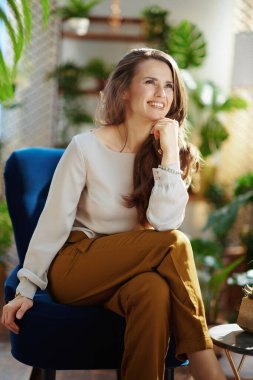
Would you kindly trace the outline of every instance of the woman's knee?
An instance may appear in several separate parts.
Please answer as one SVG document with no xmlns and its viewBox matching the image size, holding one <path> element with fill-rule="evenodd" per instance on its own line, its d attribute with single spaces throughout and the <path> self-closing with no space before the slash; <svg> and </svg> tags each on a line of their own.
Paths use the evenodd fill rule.
<svg viewBox="0 0 253 380">
<path fill-rule="evenodd" d="M 191 256 L 193 255 L 192 250 L 191 242 L 190 241 L 186 234 L 181 231 L 177 230 L 167 230 L 169 231 L 164 231 L 158 232 L 159 234 L 158 241 L 162 241 L 164 246 L 164 244 L 165 244 L 181 254 L 184 252 L 189 255 Z"/>
<path fill-rule="evenodd" d="M 150 306 L 154 309 L 163 307 L 166 309 L 170 302 L 170 293 L 169 286 L 165 279 L 155 272 L 146 272 L 135 277 L 134 281 L 135 283 L 135 290 L 132 294 L 133 302 L 139 304 L 141 303 L 147 305 L 145 306 Z"/>
</svg>

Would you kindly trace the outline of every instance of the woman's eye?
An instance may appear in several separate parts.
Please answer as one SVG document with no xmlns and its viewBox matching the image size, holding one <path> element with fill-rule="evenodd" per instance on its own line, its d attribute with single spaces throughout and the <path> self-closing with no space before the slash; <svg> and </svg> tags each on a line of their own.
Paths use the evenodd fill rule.
<svg viewBox="0 0 253 380">
<path fill-rule="evenodd" d="M 165 88 L 167 89 L 170 88 L 168 89 L 173 89 L 173 83 L 170 83 L 166 84 Z"/>
<path fill-rule="evenodd" d="M 144 82 L 147 84 L 154 84 L 154 80 L 150 79 L 149 79 Z"/>
</svg>

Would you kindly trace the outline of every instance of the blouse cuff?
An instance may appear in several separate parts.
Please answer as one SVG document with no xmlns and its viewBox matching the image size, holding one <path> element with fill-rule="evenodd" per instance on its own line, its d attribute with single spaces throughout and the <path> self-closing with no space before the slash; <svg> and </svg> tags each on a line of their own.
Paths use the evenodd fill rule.
<svg viewBox="0 0 253 380">
<path fill-rule="evenodd" d="M 16 293 L 18 293 L 25 297 L 30 298 L 28 299 L 33 299 L 37 289 L 37 286 L 24 277 L 22 277 L 18 286 L 16 290 Z"/>
<path fill-rule="evenodd" d="M 180 169 L 180 162 L 176 162 L 169 165 L 168 168 L 172 170 L 171 172 L 160 168 L 153 168 L 153 172 L 154 180 L 157 181 L 166 183 L 177 182 L 178 178 L 182 179 L 181 178 Z"/>
</svg>

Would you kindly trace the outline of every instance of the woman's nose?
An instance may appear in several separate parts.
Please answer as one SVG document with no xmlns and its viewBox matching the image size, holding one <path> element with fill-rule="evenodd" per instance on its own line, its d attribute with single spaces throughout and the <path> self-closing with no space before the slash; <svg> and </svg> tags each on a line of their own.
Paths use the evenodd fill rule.
<svg viewBox="0 0 253 380">
<path fill-rule="evenodd" d="M 163 86 L 159 85 L 156 87 L 155 95 L 161 97 L 165 97 L 166 95 L 165 88 Z"/>
</svg>

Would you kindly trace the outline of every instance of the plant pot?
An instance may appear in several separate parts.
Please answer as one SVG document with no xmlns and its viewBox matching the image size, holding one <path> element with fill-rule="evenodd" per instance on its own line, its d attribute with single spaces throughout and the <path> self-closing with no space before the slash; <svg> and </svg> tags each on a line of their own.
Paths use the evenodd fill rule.
<svg viewBox="0 0 253 380">
<path fill-rule="evenodd" d="M 87 18 L 82 18 L 75 17 L 71 18 L 70 17 L 67 21 L 66 19 L 65 25 L 66 29 L 75 33 L 81 36 L 87 34 L 89 28 L 90 22 L 91 21 Z"/>
<path fill-rule="evenodd" d="M 252 299 L 248 297 L 243 297 L 239 311 L 238 319 L 237 320 L 237 324 L 244 330 L 248 332 L 253 333 L 253 299 Z"/>
</svg>

